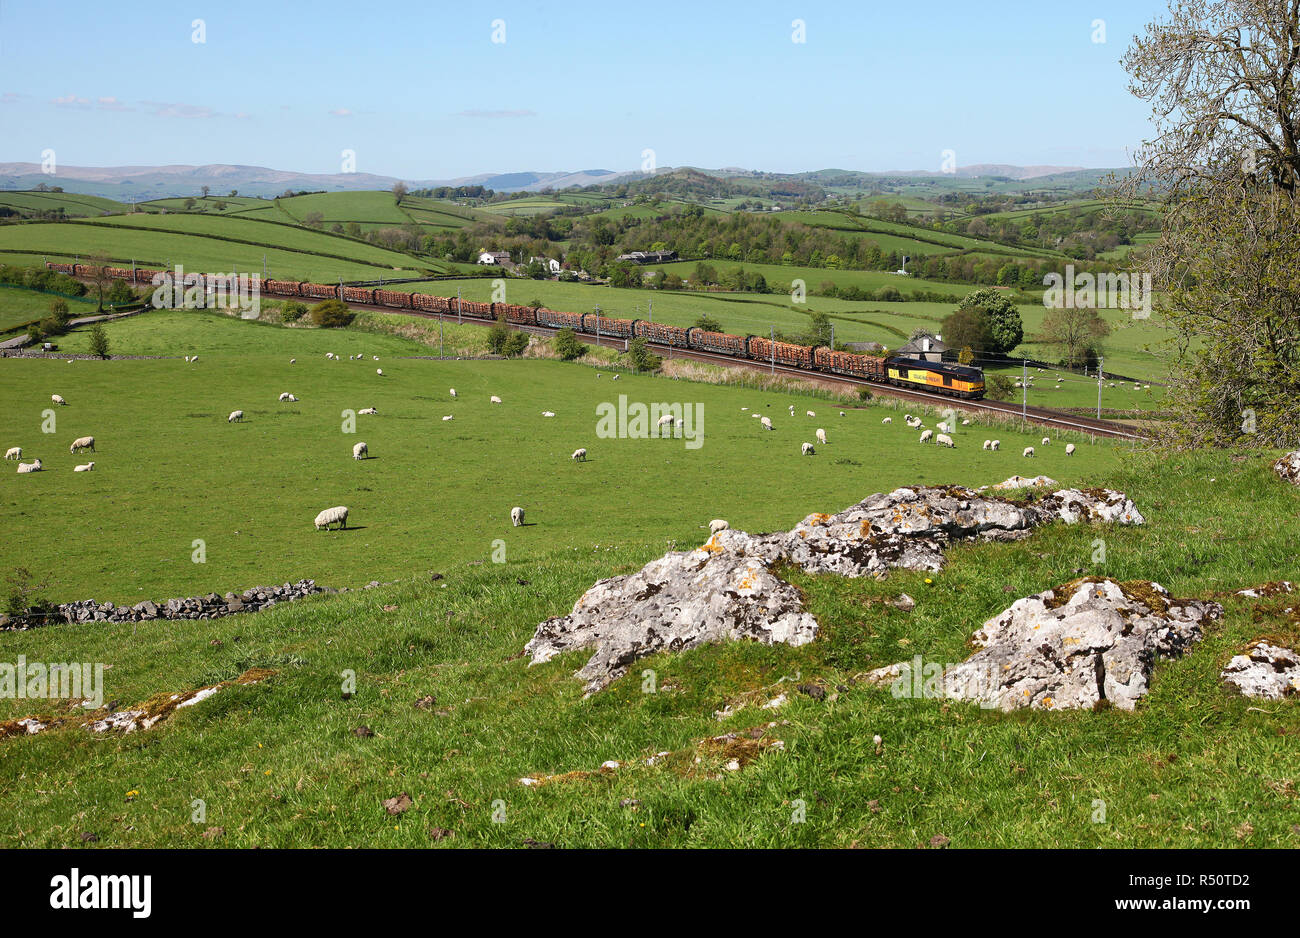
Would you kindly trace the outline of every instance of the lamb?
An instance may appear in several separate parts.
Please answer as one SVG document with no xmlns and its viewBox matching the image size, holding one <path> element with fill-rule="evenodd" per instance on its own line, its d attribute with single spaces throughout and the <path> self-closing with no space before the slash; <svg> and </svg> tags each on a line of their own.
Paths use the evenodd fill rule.
<svg viewBox="0 0 1300 938">
<path fill-rule="evenodd" d="M 764 428 L 768 430 L 772 430 L 773 428 L 770 418 L 763 416 L 761 419 L 761 424 Z"/>
<path fill-rule="evenodd" d="M 373 361 L 374 361 L 378 362 L 379 360 L 378 356 L 372 356 Z"/>
<path fill-rule="evenodd" d="M 892 417 L 885 417 L 882 421 L 882 425 L 888 425 L 892 424 Z"/>
<path fill-rule="evenodd" d="M 620 375 L 616 374 L 614 374 L 611 380 L 615 381 L 619 380 Z"/>
<path fill-rule="evenodd" d="M 32 463 L 19 463 L 17 469 L 18 474 L 22 474 L 43 471 L 42 461 L 38 458 Z"/>
<path fill-rule="evenodd" d="M 1050 445 L 1050 438 L 1044 436 L 1041 441 L 1041 445 L 1046 446 Z"/>
<path fill-rule="evenodd" d="M 662 428 L 666 425 L 671 426 L 674 418 L 671 414 L 667 414 L 660 417 L 657 423 L 658 428 Z"/>
<path fill-rule="evenodd" d="M 919 442 L 923 444 L 929 442 L 933 438 L 934 434 L 933 430 L 926 429 L 922 434 L 919 440 Z"/>
<path fill-rule="evenodd" d="M 444 422 L 453 420 L 453 415 L 447 415 L 442 417 L 442 419 Z"/>
<path fill-rule="evenodd" d="M 314 523 L 317 530 L 329 530 L 329 526 L 336 523 L 340 525 L 340 529 L 345 529 L 350 509 L 344 505 L 323 510 L 316 517 Z"/>
<path fill-rule="evenodd" d="M 587 450 L 584 448 L 579 448 L 573 452 L 571 458 L 575 461 L 585 461 L 587 456 Z"/>
<path fill-rule="evenodd" d="M 545 418 L 551 418 L 555 417 L 555 413 L 550 411 L 544 411 L 541 415 Z"/>
<path fill-rule="evenodd" d="M 362 409 L 357 413 L 360 415 L 377 415 L 377 409 L 373 407 L 370 407 Z"/>
<path fill-rule="evenodd" d="M 22 447 L 12 447 L 7 450 L 4 458 L 7 460 L 17 460 L 21 458 L 22 454 Z"/>
<path fill-rule="evenodd" d="M 960 422 L 962 426 L 967 426 L 971 423 L 969 419 L 964 419 Z"/>
<path fill-rule="evenodd" d="M 1066 445 L 1065 451 L 1065 455 L 1069 456 L 1074 454 L 1076 448 L 1075 444 L 1071 443 Z"/>
<path fill-rule="evenodd" d="M 987 439 L 983 441 L 982 449 L 988 451 L 991 447 L 991 441 Z"/>
<path fill-rule="evenodd" d="M 813 445 L 807 442 L 801 443 L 801 451 L 802 455 L 815 455 L 815 451 Z"/>
<path fill-rule="evenodd" d="M 840 418 L 841 417 L 847 416 L 846 415 L 844 411 L 840 411 L 839 414 Z"/>
<path fill-rule="evenodd" d="M 806 415 L 811 418 L 815 418 L 815 412 L 808 410 L 810 411 L 806 411 Z"/>
<path fill-rule="evenodd" d="M 525 512 L 523 508 L 517 506 L 512 508 L 510 514 L 513 526 L 522 526 L 524 523 Z"/>
<path fill-rule="evenodd" d="M 490 398 L 490 403 L 495 404 L 501 404 L 502 400 L 498 396 L 492 395 Z"/>
<path fill-rule="evenodd" d="M 333 353 L 328 353 L 326 354 L 327 360 L 330 360 L 334 358 L 334 357 Z"/>
<path fill-rule="evenodd" d="M 378 376 L 384 376 L 382 369 L 376 369 L 376 372 Z"/>
<path fill-rule="evenodd" d="M 355 461 L 368 457 L 368 448 L 366 442 L 357 442 L 352 449 L 352 455 Z"/>
<path fill-rule="evenodd" d="M 296 364 L 296 359 L 290 359 L 290 364 Z"/>
<path fill-rule="evenodd" d="M 228 423 L 238 422 L 242 422 L 244 417 L 244 412 L 241 410 L 236 410 L 231 412 L 228 418 Z"/>
<path fill-rule="evenodd" d="M 1035 451 L 1034 447 L 1030 446 L 1025 448 L 1022 455 L 1026 458 L 1031 458 L 1035 456 Z"/>
<path fill-rule="evenodd" d="M 95 440 L 93 436 L 85 436 L 74 440 L 70 447 L 70 453 L 75 453 L 79 450 L 83 450 L 88 449 L 93 452 L 95 451 Z"/>
<path fill-rule="evenodd" d="M 818 443 L 824 445 L 826 444 L 826 431 L 822 428 L 818 428 L 816 431 L 816 438 Z"/>
<path fill-rule="evenodd" d="M 450 388 L 449 391 L 450 397 L 454 399 L 457 397 L 457 393 L 454 388 Z"/>
<path fill-rule="evenodd" d="M 710 522 L 709 528 L 711 536 L 721 531 L 729 529 L 729 523 L 723 519 L 715 519 Z"/>
<path fill-rule="evenodd" d="M 279 396 L 278 400 L 281 402 L 284 402 L 292 400 L 296 400 L 291 393 L 287 392 L 282 392 Z"/>
<path fill-rule="evenodd" d="M 955 448 L 955 443 L 949 435 L 940 432 L 935 438 L 936 445 L 942 445 L 951 448 Z"/>
<path fill-rule="evenodd" d="M 195 355 L 190 358 L 190 363 L 196 362 L 199 356 Z"/>
<path fill-rule="evenodd" d="M 53 394 L 51 397 L 52 402 L 58 405 L 66 406 L 67 402 L 61 395 L 57 394 Z"/>
<path fill-rule="evenodd" d="M 74 468 L 74 472 L 93 471 L 95 464 L 93 461 L 86 464 L 78 465 Z"/>
<path fill-rule="evenodd" d="M 990 445 L 990 451 L 998 451 L 1000 448 L 1000 440 L 993 440 Z"/>
<path fill-rule="evenodd" d="M 297 402 L 298 400 L 295 395 L 292 394 L 291 393 L 287 399 L 287 402 Z"/>
</svg>

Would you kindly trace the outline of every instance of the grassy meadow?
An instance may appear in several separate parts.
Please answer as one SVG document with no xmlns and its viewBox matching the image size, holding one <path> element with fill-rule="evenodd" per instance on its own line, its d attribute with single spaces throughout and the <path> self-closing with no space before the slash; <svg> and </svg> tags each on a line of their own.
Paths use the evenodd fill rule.
<svg viewBox="0 0 1300 938">
<path fill-rule="evenodd" d="M 122 706 L 269 668 L 262 683 L 230 687 L 146 732 L 98 737 L 72 727 L 0 740 L 0 842 L 7 846 L 76 847 L 92 832 L 98 846 L 522 846 L 530 840 L 570 847 L 774 846 L 917 847 L 942 834 L 955 847 L 1294 847 L 1295 704 L 1253 705 L 1222 688 L 1217 669 L 1254 637 L 1300 641 L 1300 626 L 1285 601 L 1227 598 L 1227 591 L 1300 574 L 1292 549 L 1300 492 L 1273 479 L 1262 454 L 1207 454 L 1158 460 L 1109 444 L 1086 445 L 1068 459 L 1058 441 L 1028 462 L 1010 428 L 959 427 L 955 452 L 917 444 L 913 431 L 880 423 L 883 407 L 847 408 L 813 397 L 640 377 L 549 361 L 430 361 L 426 344 L 385 334 L 280 327 L 199 313 L 151 313 L 107 326 L 116 352 L 174 356 L 159 360 L 0 360 L 5 409 L 0 440 L 46 459 L 46 473 L 3 476 L 0 501 L 11 535 L 0 547 L 0 568 L 24 563 L 51 580 L 51 598 L 155 599 L 310 576 L 332 586 L 391 584 L 218 620 L 60 626 L 0 634 L 0 660 L 104 662 L 107 700 Z M 581 652 L 532 668 L 518 654 L 539 621 L 564 612 L 598 578 L 632 571 L 669 548 L 701 543 L 714 516 L 751 531 L 786 527 L 813 510 L 836 511 L 871 493 L 907 483 L 989 483 L 1025 471 L 1126 490 L 1150 521 L 1144 528 L 1049 525 L 1022 542 L 960 546 L 940 575 L 895 572 L 882 582 L 788 572 L 822 627 L 817 641 L 798 649 L 737 643 L 655 656 L 590 700 L 571 676 Z M 1135 711 L 1003 713 L 894 695 L 854 683 L 855 674 L 918 654 L 938 662 L 964 659 L 970 632 L 1015 599 L 1086 574 L 1158 581 L 1179 596 L 1222 596 L 1228 613 L 1184 659 L 1157 664 L 1152 692 Z M 619 392 L 635 400 L 680 400 L 704 404 L 704 441 L 595 439 L 595 405 Z M 772 720 L 784 750 L 735 753 L 699 741 Z M 353 529 L 316 533 L 311 516 L 331 504 L 351 505 Z M 0 720 L 51 712 L 34 701 L 4 699 Z M 353 436 L 340 432 L 341 409 L 378 407 Z M 50 392 L 65 396 L 55 434 L 38 433 Z M 95 456 L 69 457 L 68 438 L 94 433 Z M 809 459 L 797 449 L 821 425 L 830 441 Z M 381 803 L 405 791 L 414 804 L 395 818 Z M 776 431 L 764 434 L 742 406 L 772 414 Z M 903 591 L 917 599 L 909 613 L 880 602 Z M 533 789 L 518 780 L 535 773 L 565 776 Z M 508 509 L 523 504 L 530 524 L 512 529 Z M 349 458 L 355 440 L 368 441 L 374 459 Z M 985 454 L 977 441 L 995 433 L 1005 450 Z M 206 540 L 206 564 L 191 563 L 194 538 Z M 72 463 L 95 458 L 96 472 L 73 475 Z M 796 683 L 823 687 L 822 700 L 794 691 Z M 586 465 L 567 458 L 581 444 L 592 454 Z M 224 422 L 236 406 L 249 415 L 244 425 Z M 788 703 L 774 711 L 759 706 L 784 692 Z M 504 563 L 492 563 L 493 540 L 504 542 Z"/>
</svg>

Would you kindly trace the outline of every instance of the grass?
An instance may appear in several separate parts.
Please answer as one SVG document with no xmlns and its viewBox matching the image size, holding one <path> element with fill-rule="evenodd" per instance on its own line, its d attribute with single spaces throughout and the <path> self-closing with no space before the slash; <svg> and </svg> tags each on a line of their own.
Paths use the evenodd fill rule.
<svg viewBox="0 0 1300 938">
<path fill-rule="evenodd" d="M 7 285 L 0 285 L 0 333 L 27 322 L 48 317 L 50 313 L 50 305 L 53 300 L 61 298 L 68 304 L 70 318 L 94 314 L 97 307 L 96 300 L 85 297 L 62 297 L 29 289 Z"/>
</svg>

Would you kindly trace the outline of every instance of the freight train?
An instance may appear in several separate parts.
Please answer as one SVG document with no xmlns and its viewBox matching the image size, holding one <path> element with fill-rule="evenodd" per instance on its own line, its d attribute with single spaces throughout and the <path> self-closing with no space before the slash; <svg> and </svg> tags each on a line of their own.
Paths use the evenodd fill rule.
<svg viewBox="0 0 1300 938">
<path fill-rule="evenodd" d="M 502 319 L 511 324 L 571 329 L 588 335 L 629 339 L 639 336 L 656 345 L 713 353 L 813 372 L 843 375 L 904 388 L 913 388 L 964 399 L 981 399 L 986 388 L 981 368 L 900 356 L 882 357 L 772 340 L 759 336 L 742 336 L 633 319 L 608 318 L 595 313 L 580 314 L 512 304 L 480 302 L 376 288 L 271 279 L 262 282 L 262 291 L 269 295 L 317 300 L 324 299 L 441 314 L 454 314 L 489 321 Z M 110 276 L 139 284 L 162 284 L 171 272 L 137 268 L 106 268 Z M 215 287 L 230 275 L 185 275 L 186 286 Z M 89 278 L 93 272 L 89 266 L 50 263 L 46 266 L 76 277 Z"/>
</svg>

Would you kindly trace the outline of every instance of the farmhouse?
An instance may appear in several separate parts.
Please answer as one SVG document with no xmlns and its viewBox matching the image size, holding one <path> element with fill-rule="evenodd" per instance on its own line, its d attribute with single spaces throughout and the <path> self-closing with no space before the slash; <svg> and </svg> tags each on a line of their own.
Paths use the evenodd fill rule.
<svg viewBox="0 0 1300 938">
<path fill-rule="evenodd" d="M 477 263 L 484 265 L 495 265 L 508 266 L 510 263 L 510 256 L 508 252 L 498 251 L 482 251 L 479 256 Z"/>
<path fill-rule="evenodd" d="M 917 336 L 897 350 L 896 354 L 905 357 L 934 362 L 941 362 L 943 354 L 949 349 L 941 340 L 941 336 L 921 331 Z"/>
<path fill-rule="evenodd" d="M 528 260 L 530 264 L 535 262 L 541 264 L 552 274 L 558 274 L 562 269 L 561 262 L 553 258 L 537 257 L 532 257 Z"/>
</svg>

